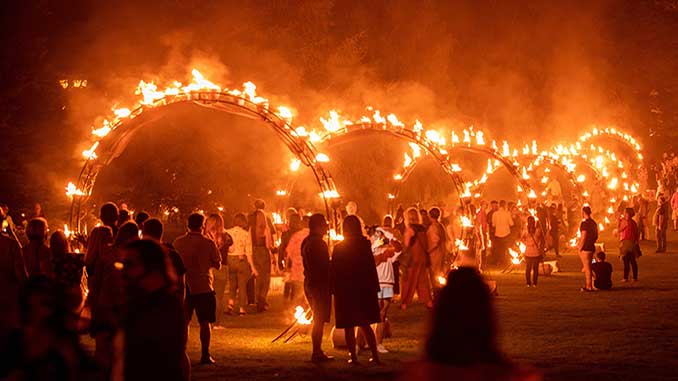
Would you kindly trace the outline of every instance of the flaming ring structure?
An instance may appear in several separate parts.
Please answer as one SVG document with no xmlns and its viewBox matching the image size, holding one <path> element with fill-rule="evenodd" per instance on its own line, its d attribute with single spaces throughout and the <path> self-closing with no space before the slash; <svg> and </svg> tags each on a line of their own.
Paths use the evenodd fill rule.
<svg viewBox="0 0 678 381">
<path fill-rule="evenodd" d="M 191 103 L 254 119 L 262 120 L 271 127 L 296 157 L 291 166 L 295 171 L 303 164 L 311 169 L 318 184 L 325 208 L 329 214 L 330 209 L 328 200 L 340 197 L 329 171 L 321 165 L 328 160 L 326 155 L 319 152 L 309 140 L 298 136 L 291 124 L 292 116 L 288 108 L 281 106 L 275 109 L 269 106 L 268 100 L 255 95 L 253 83 L 245 83 L 245 91 L 223 89 L 204 79 L 200 73 L 193 70 L 194 82 L 187 86 L 176 84 L 162 92 L 153 84 L 141 82 L 136 94 L 144 96 L 133 110 L 127 108 L 114 110 L 115 117 L 103 121 L 101 127 L 92 130 L 92 134 L 100 138 L 83 154 L 86 160 L 76 183 L 69 183 L 65 191 L 72 199 L 69 221 L 75 231 L 80 231 L 80 218 L 82 205 L 91 195 L 98 173 L 123 152 L 135 132 L 143 126 L 159 119 L 161 109 L 177 103 Z"/>
</svg>

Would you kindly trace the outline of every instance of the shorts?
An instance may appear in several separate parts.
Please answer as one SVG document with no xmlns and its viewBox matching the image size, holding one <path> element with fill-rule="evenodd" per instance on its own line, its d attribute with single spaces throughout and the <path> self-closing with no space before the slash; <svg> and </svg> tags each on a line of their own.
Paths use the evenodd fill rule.
<svg viewBox="0 0 678 381">
<path fill-rule="evenodd" d="M 394 290 L 392 286 L 382 286 L 378 294 L 378 298 L 381 299 L 390 299 L 394 297 Z"/>
<path fill-rule="evenodd" d="M 188 295 L 187 294 L 186 301 L 187 322 L 191 320 L 194 310 L 200 323 L 205 322 L 213 323 L 216 322 L 216 296 L 215 292 L 210 292 L 198 294 Z"/>
<path fill-rule="evenodd" d="M 325 289 L 310 289 L 305 286 L 305 294 L 309 304 L 313 313 L 313 318 L 324 323 L 329 323 L 331 316 L 331 296 L 329 290 Z"/>
</svg>

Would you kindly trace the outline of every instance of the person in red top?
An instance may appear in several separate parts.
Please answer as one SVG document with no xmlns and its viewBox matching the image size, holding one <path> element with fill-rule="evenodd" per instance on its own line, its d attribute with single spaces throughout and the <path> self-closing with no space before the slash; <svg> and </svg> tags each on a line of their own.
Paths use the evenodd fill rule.
<svg viewBox="0 0 678 381">
<path fill-rule="evenodd" d="M 633 219 L 635 213 L 632 208 L 626 208 L 623 216 L 619 222 L 618 229 L 620 241 L 620 256 L 622 257 L 624 265 L 624 279 L 621 281 L 626 283 L 629 279 L 629 270 L 632 269 L 633 273 L 633 281 L 638 281 L 638 267 L 636 258 L 639 252 L 638 248 L 639 232 L 637 224 Z"/>
</svg>

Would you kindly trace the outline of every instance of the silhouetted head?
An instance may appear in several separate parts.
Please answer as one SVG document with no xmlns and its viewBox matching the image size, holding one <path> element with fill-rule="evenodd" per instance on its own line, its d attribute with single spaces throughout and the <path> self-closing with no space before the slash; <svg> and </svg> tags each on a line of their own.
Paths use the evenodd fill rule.
<svg viewBox="0 0 678 381">
<path fill-rule="evenodd" d="M 205 218 L 202 214 L 198 213 L 193 213 L 188 217 L 187 221 L 187 225 L 188 229 L 192 232 L 200 232 L 203 226 Z"/>
<path fill-rule="evenodd" d="M 247 217 L 242 213 L 238 213 L 234 216 L 233 220 L 234 226 L 237 226 L 243 229 L 247 229 L 248 221 L 247 222 Z"/>
<path fill-rule="evenodd" d="M 634 217 L 635 215 L 635 210 L 632 208 L 628 208 L 628 206 L 625 210 L 624 214 L 627 219 L 630 219 Z"/>
<path fill-rule="evenodd" d="M 505 200 L 500 200 L 499 203 L 499 207 L 502 208 L 506 208 L 507 203 L 506 202 Z"/>
<path fill-rule="evenodd" d="M 362 227 L 361 223 L 359 218 L 353 215 L 350 215 L 345 218 L 342 225 L 342 232 L 344 237 L 348 239 L 353 238 L 359 237 L 363 236 Z"/>
<path fill-rule="evenodd" d="M 295 231 L 299 230 L 303 228 L 302 224 L 302 220 L 301 216 L 297 213 L 293 213 L 288 216 L 288 220 L 289 228 L 291 231 Z"/>
<path fill-rule="evenodd" d="M 32 218 L 28 223 L 26 227 L 26 236 L 30 241 L 43 242 L 46 240 L 47 236 L 48 226 L 47 221 L 43 218 Z"/>
<path fill-rule="evenodd" d="M 111 202 L 107 202 L 101 206 L 100 211 L 100 218 L 104 225 L 109 226 L 114 226 L 118 220 L 119 214 L 118 208 L 115 203 Z"/>
<path fill-rule="evenodd" d="M 254 201 L 254 208 L 258 210 L 264 210 L 265 208 L 265 204 L 264 200 L 260 199 L 258 199 Z"/>
<path fill-rule="evenodd" d="M 527 227 L 528 233 L 533 234 L 536 232 L 536 221 L 534 217 L 535 216 L 530 215 L 527 219 Z"/>
<path fill-rule="evenodd" d="M 134 220 L 137 224 L 139 227 L 143 227 L 144 222 L 148 220 L 150 218 L 150 214 L 149 213 L 145 211 L 142 211 L 135 215 L 135 216 Z"/>
<path fill-rule="evenodd" d="M 606 258 L 606 253 L 603 251 L 598 251 L 595 256 L 596 256 L 597 263 L 598 262 L 605 262 Z"/>
<path fill-rule="evenodd" d="M 393 223 L 393 217 L 390 215 L 386 215 L 383 220 L 382 226 L 384 227 L 393 228 L 394 224 Z"/>
<path fill-rule="evenodd" d="M 490 292 L 486 284 L 480 275 L 475 269 L 468 267 L 462 267 L 449 273 L 446 284 L 441 291 L 434 310 L 432 326 L 426 346 L 426 356 L 429 361 L 442 364 L 463 366 L 482 363 L 496 363 L 502 361 L 502 356 L 497 347 L 494 312 Z"/>
<path fill-rule="evenodd" d="M 120 226 L 120 227 L 116 237 L 114 245 L 118 247 L 126 244 L 129 242 L 139 239 L 139 229 L 137 224 L 133 221 L 129 221 Z"/>
<path fill-rule="evenodd" d="M 328 224 L 323 214 L 316 213 L 310 216 L 308 224 L 310 233 L 320 235 L 325 235 L 328 230 Z"/>
<path fill-rule="evenodd" d="M 441 215 L 441 211 L 439 208 L 435 207 L 433 208 L 431 208 L 428 213 L 430 217 L 434 220 L 438 221 Z"/>
<path fill-rule="evenodd" d="M 61 258 L 65 257 L 68 252 L 70 252 L 70 246 L 66 236 L 63 231 L 59 230 L 53 233 L 50 237 L 50 249 L 54 258 Z"/>
<path fill-rule="evenodd" d="M 346 211 L 348 215 L 355 215 L 357 212 L 358 208 L 357 203 L 353 201 L 349 201 L 346 206 Z"/>
<path fill-rule="evenodd" d="M 582 212 L 585 218 L 590 218 L 592 213 L 591 207 L 587 205 L 582 208 Z"/>
<path fill-rule="evenodd" d="M 164 230 L 163 223 L 159 219 L 155 218 L 147 219 L 142 226 L 142 233 L 145 237 L 149 237 L 159 241 L 162 239 L 163 231 Z"/>
<path fill-rule="evenodd" d="M 416 208 L 412 207 L 406 210 L 405 215 L 405 222 L 407 226 L 409 226 L 417 224 L 421 224 L 421 217 L 419 212 Z"/>
</svg>

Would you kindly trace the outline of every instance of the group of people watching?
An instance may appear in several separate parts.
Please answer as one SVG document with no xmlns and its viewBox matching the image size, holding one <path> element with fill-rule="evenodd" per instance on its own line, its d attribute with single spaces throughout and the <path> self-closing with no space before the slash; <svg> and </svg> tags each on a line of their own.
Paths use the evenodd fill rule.
<svg viewBox="0 0 678 381">
<path fill-rule="evenodd" d="M 163 241 L 163 222 L 142 212 L 133 217 L 110 202 L 100 207 L 100 224 L 88 235 L 83 254 L 71 249 L 69 237 L 60 229 L 48 236 L 48 223 L 42 216 L 29 219 L 24 226 L 28 241 L 23 247 L 10 232 L 6 211 L 1 214 L 4 228 L 0 238 L 3 291 L 3 340 L 19 345 L 12 354 L 14 369 L 2 369 L 3 374 L 37 371 L 34 362 L 58 362 L 60 371 L 115 375 L 130 379 L 159 378 L 189 380 L 190 363 L 186 350 L 189 323 L 194 313 L 200 326 L 201 364 L 214 364 L 210 351 L 212 325 L 227 315 L 246 315 L 253 304 L 258 312 L 266 311 L 272 272 L 282 270 L 286 275 L 285 297 L 291 302 L 307 302 L 312 312 L 312 362 L 332 360 L 322 349 L 324 327 L 334 311 L 335 328 L 343 330 L 351 364 L 358 364 L 356 336 L 369 347 L 371 363 L 379 363 L 379 355 L 388 352 L 382 344 L 388 328 L 388 309 L 398 293 L 401 310 L 407 310 L 417 294 L 419 302 L 439 315 L 456 319 L 454 311 L 445 309 L 446 291 L 461 285 L 450 281 L 461 277 L 472 283 L 480 275 L 466 266 L 482 269 L 506 265 L 508 248 L 520 241 L 524 243 L 527 287 L 536 287 L 541 262 L 548 247 L 548 235 L 559 226 L 557 207 L 538 206 L 536 215 L 519 210 L 515 204 L 503 201 L 470 205 L 472 225 L 462 223 L 463 209 L 445 216 L 437 206 L 428 210 L 399 208 L 395 217 L 386 216 L 380 226 L 365 226 L 354 203 L 349 203 L 341 219 L 342 240 L 334 245 L 331 257 L 327 237 L 329 225 L 323 214 L 306 215 L 290 208 L 282 228 L 273 224 L 259 200 L 250 214 L 237 213 L 227 229 L 221 214 L 191 214 L 187 219 L 187 232 L 170 244 Z M 592 218 L 591 207 L 585 206 L 577 244 L 585 277 L 584 291 L 611 289 L 612 267 L 597 244 L 599 226 Z M 636 216 L 635 208 L 626 208 L 617 226 L 624 269 L 624 281 L 637 281 L 641 216 Z M 473 262 L 453 258 L 459 242 L 469 228 L 475 239 Z M 660 194 L 654 220 L 656 226 L 668 225 L 671 214 L 668 201 Z M 78 344 L 77 335 L 86 329 L 95 340 L 95 357 L 90 361 Z M 35 333 L 49 337 L 50 351 L 37 359 L 31 356 Z M 435 343 L 438 337 L 431 336 L 427 349 L 433 362 L 446 352 Z M 463 270 L 449 272 L 454 263 Z M 663 248 L 658 238 L 658 253 Z M 539 216 L 545 213 L 545 225 Z"/>
</svg>

